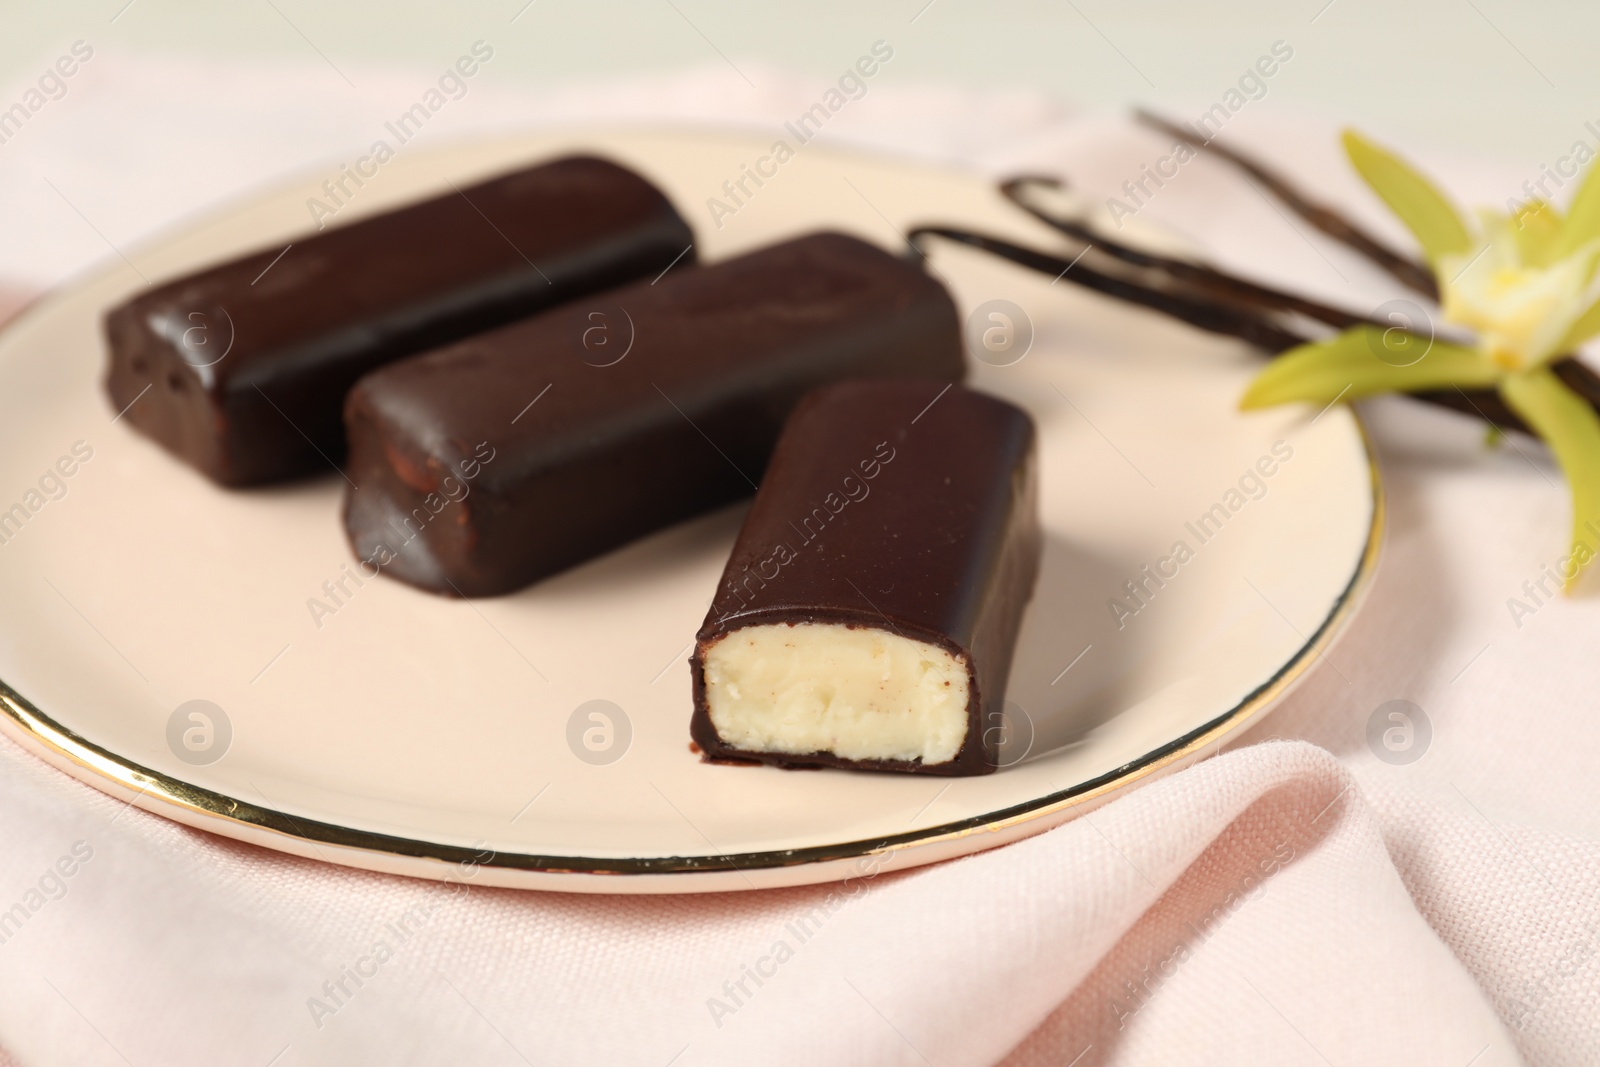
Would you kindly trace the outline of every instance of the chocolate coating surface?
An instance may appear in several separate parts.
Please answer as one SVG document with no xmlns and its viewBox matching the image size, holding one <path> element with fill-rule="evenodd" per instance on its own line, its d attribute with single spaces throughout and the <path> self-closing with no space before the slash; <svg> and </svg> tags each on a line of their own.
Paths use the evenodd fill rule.
<svg viewBox="0 0 1600 1067">
<path fill-rule="evenodd" d="M 107 387 L 112 405 L 135 427 L 220 484 L 240 487 L 325 471 L 345 456 L 342 410 L 345 394 L 360 375 L 391 360 L 530 314 L 569 299 L 620 284 L 693 261 L 692 233 L 663 195 L 642 177 L 601 158 L 571 157 L 533 166 L 356 222 L 332 228 L 157 286 L 109 312 L 104 323 L 111 353 Z"/>
<path fill-rule="evenodd" d="M 351 448 L 344 520 L 355 552 L 395 577 L 431 591 L 469 596 L 504 594 L 644 535 L 753 492 L 788 413 L 805 393 L 822 384 L 861 374 L 916 375 L 937 382 L 959 381 L 964 369 L 956 309 L 942 286 L 918 267 L 853 237 L 820 232 L 710 266 L 673 270 L 663 278 L 604 293 L 378 370 L 357 383 L 345 411 Z"/>
<path fill-rule="evenodd" d="M 742 528 L 691 656 L 694 708 L 690 733 L 709 759 L 755 760 L 782 766 L 836 766 L 953 775 L 983 774 L 996 769 L 999 719 L 1021 619 L 1037 578 L 1042 542 L 1038 515 L 1035 431 L 1029 415 L 1009 403 L 957 386 L 941 394 L 938 384 L 910 380 L 862 380 L 833 385 L 810 394 L 794 412 L 774 452 L 765 479 Z M 830 623 L 876 629 L 946 649 L 964 659 L 968 669 L 967 733 L 956 757 L 948 762 L 925 765 L 915 760 L 850 760 L 828 752 L 798 753 L 743 751 L 724 742 L 709 716 L 705 670 L 707 651 L 714 643 L 749 626 Z"/>
</svg>

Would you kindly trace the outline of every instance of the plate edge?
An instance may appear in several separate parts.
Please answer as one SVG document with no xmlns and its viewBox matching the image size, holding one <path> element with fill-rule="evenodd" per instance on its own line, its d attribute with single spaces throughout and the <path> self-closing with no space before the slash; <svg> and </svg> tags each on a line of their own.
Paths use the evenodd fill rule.
<svg viewBox="0 0 1600 1067">
<path fill-rule="evenodd" d="M 1353 575 L 1318 628 L 1275 674 L 1217 718 L 1121 767 L 1045 797 L 966 819 L 890 836 L 800 849 L 638 859 L 501 853 L 349 828 L 295 816 L 190 784 L 116 755 L 58 723 L 0 678 L 0 728 L 50 763 L 104 793 L 111 784 L 141 809 L 170 818 L 173 806 L 190 816 L 181 822 L 253 844 L 262 833 L 317 847 L 324 844 L 352 854 L 330 860 L 342 865 L 428 878 L 456 866 L 551 876 L 584 884 L 540 886 L 578 892 L 619 891 L 615 884 L 602 888 L 589 883 L 648 877 L 657 892 L 698 892 L 705 876 L 778 870 L 935 848 L 981 833 L 1006 834 L 1006 841 L 1057 826 L 1075 808 L 1196 760 L 1209 745 L 1248 726 L 1281 700 L 1343 631 L 1372 582 L 1386 529 L 1386 503 L 1373 443 L 1362 418 L 1349 410 L 1363 444 L 1372 496 L 1372 513 L 1367 539 Z M 391 864 L 352 862 L 361 856 L 448 866 L 433 871 L 394 871 Z M 946 857 L 933 855 L 910 866 Z M 652 876 L 671 876 L 669 885 Z M 1030 823 L 1037 827 L 1015 834 Z"/>
</svg>

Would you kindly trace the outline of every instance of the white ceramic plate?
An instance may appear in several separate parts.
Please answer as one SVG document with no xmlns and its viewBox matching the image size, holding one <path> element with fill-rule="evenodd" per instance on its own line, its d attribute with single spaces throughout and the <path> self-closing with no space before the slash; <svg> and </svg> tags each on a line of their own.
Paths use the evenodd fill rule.
<svg viewBox="0 0 1600 1067">
<path fill-rule="evenodd" d="M 1192 759 L 1269 707 L 1318 657 L 1348 615 L 1375 562 L 1382 504 L 1362 430 L 1348 409 L 1238 414 L 1234 403 L 1257 361 L 1246 351 L 962 249 L 937 249 L 932 261 L 966 313 L 992 298 L 1014 301 L 1032 321 L 1032 348 L 1007 367 L 976 363 L 971 383 L 1030 409 L 1041 427 L 1045 561 L 1011 678 L 1006 769 L 968 780 L 704 765 L 689 749 L 689 648 L 744 510 L 741 505 L 686 523 L 508 598 L 449 602 L 382 579 L 348 591 L 332 615 L 309 610 L 350 559 L 339 522 L 340 476 L 264 491 L 221 492 L 116 420 L 102 392 L 101 312 L 141 286 L 253 248 L 286 244 L 308 227 L 307 200 L 329 175 L 317 173 L 175 233 L 42 301 L 0 336 L 0 512 L 20 503 L 27 519 L 0 544 L 0 725 L 47 760 L 108 793 L 190 825 L 288 852 L 380 871 L 585 893 L 709 891 L 821 882 L 963 855 L 1041 831 L 1133 784 Z M 805 146 L 738 206 L 722 190 L 769 151 L 768 139 L 685 133 L 577 132 L 398 155 L 358 195 L 339 222 L 508 167 L 577 149 L 597 150 L 639 169 L 671 194 L 712 260 L 816 227 L 837 227 L 894 248 L 916 222 L 960 223 L 1047 244 L 1050 234 L 1005 204 L 983 178 Z M 1168 572 L 1139 613 L 1119 619 L 1110 605 L 1149 565 Z M 176 711 L 192 699 L 219 707 L 207 749 L 204 724 Z M 738 209 L 715 224 L 707 200 L 715 195 Z M 1215 529 L 1195 525 L 1216 504 Z"/>
</svg>

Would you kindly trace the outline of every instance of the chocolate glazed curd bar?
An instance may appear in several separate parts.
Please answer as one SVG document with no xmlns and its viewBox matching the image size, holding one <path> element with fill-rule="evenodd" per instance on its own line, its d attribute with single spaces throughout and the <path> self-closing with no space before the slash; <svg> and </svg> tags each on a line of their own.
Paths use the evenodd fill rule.
<svg viewBox="0 0 1600 1067">
<path fill-rule="evenodd" d="M 255 253 L 156 287 L 107 313 L 105 325 L 111 355 L 107 387 L 113 407 L 142 432 L 220 484 L 240 487 L 325 471 L 345 455 L 341 410 L 346 392 L 360 375 L 384 363 L 522 317 L 561 302 L 693 261 L 692 232 L 663 195 L 645 179 L 613 163 L 593 157 L 568 157 L 532 167 Z"/>
<path fill-rule="evenodd" d="M 817 233 L 709 266 L 674 270 L 662 278 L 598 295 L 371 373 L 352 389 L 345 412 L 351 449 L 344 521 L 355 554 L 405 582 L 439 593 L 479 597 L 507 593 L 656 530 L 752 493 L 789 412 L 805 393 L 820 385 L 858 375 L 920 375 L 935 390 L 962 377 L 964 366 L 956 308 L 942 286 L 916 266 L 863 241 L 837 233 Z"/>
<path fill-rule="evenodd" d="M 999 717 L 1021 620 L 1036 581 L 1041 551 L 1032 418 L 1012 404 L 962 388 L 909 380 L 871 380 L 834 385 L 809 394 L 790 418 L 734 548 L 691 657 L 694 708 L 690 733 L 708 760 L 757 761 L 786 767 L 825 766 L 959 776 L 996 770 Z"/>
</svg>

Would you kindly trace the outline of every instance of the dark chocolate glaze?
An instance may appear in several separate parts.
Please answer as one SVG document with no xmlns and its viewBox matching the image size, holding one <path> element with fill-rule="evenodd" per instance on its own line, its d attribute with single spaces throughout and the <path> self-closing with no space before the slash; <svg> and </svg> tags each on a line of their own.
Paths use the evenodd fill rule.
<svg viewBox="0 0 1600 1067">
<path fill-rule="evenodd" d="M 1001 710 L 1023 611 L 1031 598 L 1041 556 L 1034 427 L 1029 415 L 1009 403 L 957 386 L 941 394 L 939 384 L 912 380 L 861 380 L 829 386 L 805 397 L 786 426 L 726 568 L 690 659 L 694 701 L 691 734 L 710 760 L 753 760 L 785 767 L 818 765 L 957 776 L 988 773 L 996 769 Z M 823 752 L 802 755 L 740 751 L 722 742 L 709 717 L 703 663 L 708 646 L 746 626 L 814 622 L 869 627 L 938 645 L 965 658 L 969 671 L 968 735 L 955 759 L 939 764 L 890 760 L 851 761 Z"/>
<path fill-rule="evenodd" d="M 111 357 L 106 386 L 113 406 L 140 430 L 220 484 L 243 486 L 328 471 L 346 452 L 341 415 L 345 394 L 359 376 L 384 363 L 519 318 L 575 297 L 662 272 L 680 255 L 679 266 L 693 262 L 692 232 L 663 195 L 645 179 L 613 163 L 593 157 L 571 157 L 525 169 L 373 217 L 280 244 L 146 291 L 108 313 L 105 324 Z"/>
<path fill-rule="evenodd" d="M 949 383 L 964 375 L 958 316 L 948 293 L 917 266 L 850 236 L 820 232 L 711 266 L 674 270 L 663 278 L 604 293 L 375 371 L 353 388 L 345 411 L 351 450 L 344 519 L 353 549 L 386 573 L 430 591 L 473 597 L 507 593 L 668 525 L 752 493 L 787 416 L 806 391 L 854 375 L 909 375 Z"/>
</svg>

